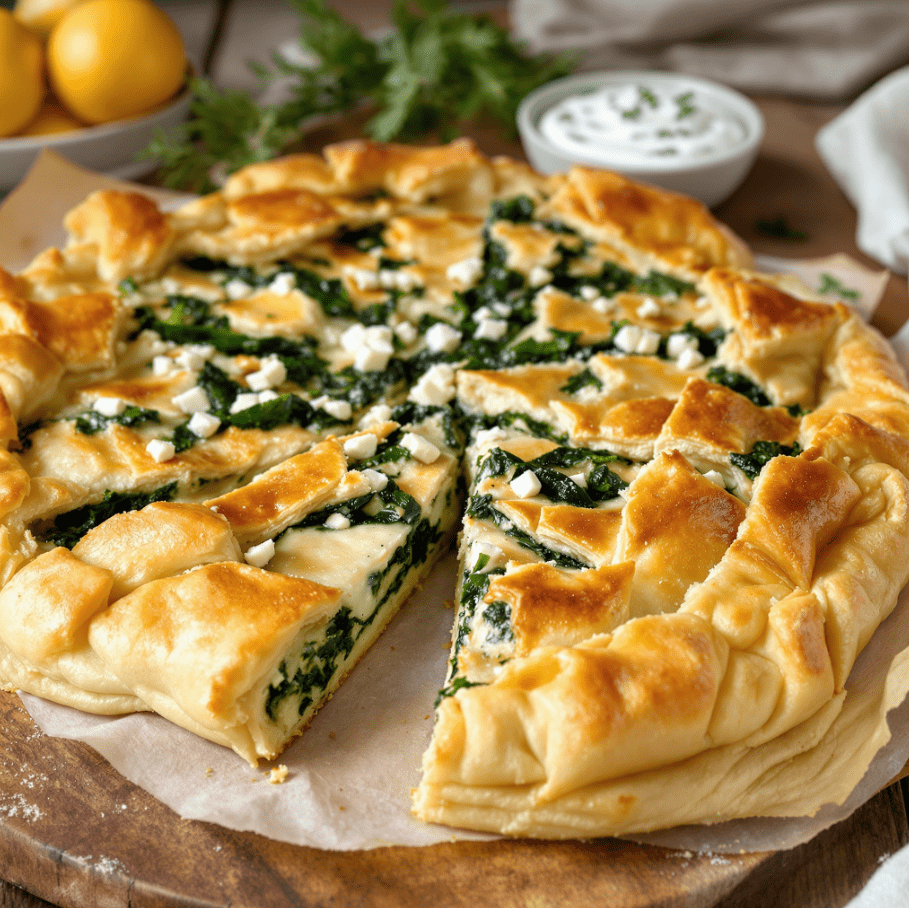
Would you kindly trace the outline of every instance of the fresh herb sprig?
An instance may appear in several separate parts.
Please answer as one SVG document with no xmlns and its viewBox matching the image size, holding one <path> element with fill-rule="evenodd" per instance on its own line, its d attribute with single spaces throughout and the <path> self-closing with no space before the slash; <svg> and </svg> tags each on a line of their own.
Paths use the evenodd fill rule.
<svg viewBox="0 0 909 908">
<path fill-rule="evenodd" d="M 450 138 L 467 119 L 487 115 L 513 134 L 517 104 L 531 89 L 569 72 L 575 60 L 565 55 L 530 55 L 499 25 L 487 17 L 450 13 L 444 0 L 395 0 L 392 13 L 393 29 L 389 35 L 373 42 L 331 8 L 326 0 L 289 0 L 301 17 L 301 48 L 316 60 L 315 65 L 298 65 L 276 56 L 272 68 L 260 65 L 252 67 L 263 82 L 282 75 L 290 84 L 288 100 L 272 105 L 259 105 L 248 93 L 235 89 L 219 90 L 210 79 L 196 78 L 189 83 L 194 96 L 188 121 L 169 137 L 160 134 L 142 155 L 159 162 L 160 180 L 173 188 L 210 191 L 229 174 L 250 163 L 267 160 L 289 149 L 300 137 L 309 118 L 348 111 L 366 101 L 377 110 L 364 128 L 376 141 L 412 140 L 435 132 L 442 141 Z"/>
</svg>

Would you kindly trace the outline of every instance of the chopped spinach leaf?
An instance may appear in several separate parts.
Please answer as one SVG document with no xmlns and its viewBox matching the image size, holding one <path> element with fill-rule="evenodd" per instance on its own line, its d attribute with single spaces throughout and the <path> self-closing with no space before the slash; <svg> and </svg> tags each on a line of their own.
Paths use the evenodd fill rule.
<svg viewBox="0 0 909 908">
<path fill-rule="evenodd" d="M 598 390 L 602 390 L 603 386 L 602 381 L 593 374 L 589 368 L 586 368 L 576 375 L 570 378 L 566 384 L 559 389 L 564 393 L 575 394 L 586 387 L 591 386 Z"/>
<path fill-rule="evenodd" d="M 96 504 L 81 507 L 57 516 L 48 532 L 40 534 L 39 538 L 56 545 L 72 548 L 87 532 L 116 514 L 141 509 L 154 502 L 174 500 L 178 483 L 174 482 L 149 492 L 129 493 L 106 491 L 101 501 Z"/>
<path fill-rule="evenodd" d="M 707 380 L 724 386 L 744 396 L 758 406 L 771 406 L 772 402 L 760 386 L 744 375 L 721 366 L 714 366 L 707 373 Z"/>
<path fill-rule="evenodd" d="M 749 478 L 756 479 L 765 465 L 772 459 L 778 456 L 798 456 L 802 450 L 798 442 L 791 446 L 785 446 L 778 442 L 766 441 L 757 441 L 750 452 L 746 454 L 730 453 L 730 463 L 742 470 Z"/>
<path fill-rule="evenodd" d="M 160 423 L 160 415 L 158 411 L 141 407 L 136 405 L 128 405 L 124 411 L 119 416 L 112 416 L 104 415 L 94 410 L 90 410 L 78 415 L 74 418 L 77 430 L 82 434 L 91 435 L 101 432 L 113 424 L 117 424 L 129 427 L 136 427 L 148 423 Z"/>
</svg>

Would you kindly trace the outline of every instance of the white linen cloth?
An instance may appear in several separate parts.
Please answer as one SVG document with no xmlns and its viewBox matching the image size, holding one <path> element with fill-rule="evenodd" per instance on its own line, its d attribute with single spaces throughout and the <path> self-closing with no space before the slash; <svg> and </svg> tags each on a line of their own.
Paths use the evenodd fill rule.
<svg viewBox="0 0 909 908">
<path fill-rule="evenodd" d="M 777 92 L 826 99 L 848 99 L 876 78 L 909 60 L 909 1 L 901 0 L 671 0 L 510 0 L 510 18 L 514 34 L 526 42 L 531 50 L 559 50 L 582 51 L 584 69 L 649 68 L 668 69 L 719 80 L 743 90 Z"/>
<path fill-rule="evenodd" d="M 858 212 L 857 244 L 861 250 L 893 270 L 903 273 L 909 272 L 909 65 L 887 76 L 863 94 L 848 109 L 818 132 L 816 146 L 826 165 Z"/>
</svg>

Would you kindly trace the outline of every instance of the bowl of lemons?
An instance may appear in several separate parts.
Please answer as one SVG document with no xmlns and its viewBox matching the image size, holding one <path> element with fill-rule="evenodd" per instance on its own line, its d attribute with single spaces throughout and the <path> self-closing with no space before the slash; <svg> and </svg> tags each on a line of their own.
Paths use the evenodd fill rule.
<svg viewBox="0 0 909 908">
<path fill-rule="evenodd" d="M 0 120 L 0 193 L 17 185 L 42 150 L 47 148 L 84 167 L 128 179 L 153 169 L 154 163 L 138 156 L 159 133 L 174 129 L 186 118 L 192 98 L 187 86 L 189 68 L 181 34 L 167 14 L 150 0 L 18 0 L 12 11 L 0 8 Z"/>
</svg>

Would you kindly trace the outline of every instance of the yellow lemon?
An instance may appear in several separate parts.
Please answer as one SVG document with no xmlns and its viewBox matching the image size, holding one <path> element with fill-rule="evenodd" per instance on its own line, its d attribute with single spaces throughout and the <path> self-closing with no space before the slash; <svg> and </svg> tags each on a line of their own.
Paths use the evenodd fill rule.
<svg viewBox="0 0 909 908">
<path fill-rule="evenodd" d="M 18 135 L 25 136 L 38 136 L 62 133 L 84 128 L 84 124 L 79 121 L 74 117 L 58 103 L 52 100 L 46 100 L 36 115 Z"/>
<path fill-rule="evenodd" d="M 83 0 L 17 0 L 13 12 L 16 19 L 23 24 L 37 32 L 46 39 L 52 29 L 62 17 L 66 11 L 81 2 Z"/>
<path fill-rule="evenodd" d="M 44 97 L 45 89 L 43 74 L 43 52 L 41 42 L 37 35 L 15 20 L 10 11 L 0 8 L 0 83 L 0 137 L 14 135 L 36 115 Z"/>
<path fill-rule="evenodd" d="M 158 107 L 175 95 L 183 82 L 186 68 L 185 49 L 179 32 L 169 17 L 149 0 L 85 0 L 67 12 L 51 32 L 47 47 L 48 69 L 54 91 L 67 108 L 79 118 L 89 123 L 101 123 L 132 117 Z"/>
</svg>

